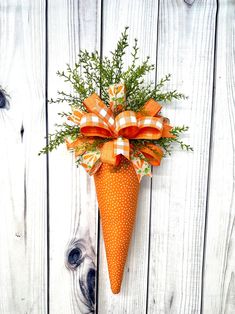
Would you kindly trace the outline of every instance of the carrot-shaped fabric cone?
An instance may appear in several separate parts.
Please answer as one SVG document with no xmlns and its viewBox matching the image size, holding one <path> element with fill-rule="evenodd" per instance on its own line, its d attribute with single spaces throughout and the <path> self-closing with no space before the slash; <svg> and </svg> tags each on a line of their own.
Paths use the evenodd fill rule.
<svg viewBox="0 0 235 314">
<path fill-rule="evenodd" d="M 124 268 L 128 253 L 128 250 L 135 220 L 139 187 L 139 182 L 132 163 L 123 157 L 122 157 L 120 165 L 116 168 L 110 165 L 103 163 L 98 171 L 94 175 L 97 195 L 100 213 L 107 260 L 111 287 L 113 293 L 116 294 L 120 292 Z"/>
</svg>

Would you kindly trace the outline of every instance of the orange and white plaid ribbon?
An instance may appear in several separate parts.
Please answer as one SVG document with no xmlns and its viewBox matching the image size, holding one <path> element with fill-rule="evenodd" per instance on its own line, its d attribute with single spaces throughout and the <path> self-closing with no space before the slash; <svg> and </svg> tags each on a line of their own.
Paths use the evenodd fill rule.
<svg viewBox="0 0 235 314">
<path fill-rule="evenodd" d="M 68 119 L 76 124 L 80 125 L 80 130 L 83 137 L 82 142 L 87 141 L 93 137 L 110 138 L 110 141 L 104 143 L 100 150 L 100 158 L 101 162 L 109 163 L 116 166 L 119 160 L 118 156 L 122 155 L 133 162 L 134 167 L 143 167 L 143 163 L 136 162 L 136 157 L 131 159 L 129 139 L 143 139 L 154 140 L 163 137 L 173 137 L 172 133 L 170 132 L 172 128 L 169 124 L 170 121 L 159 115 L 161 109 L 161 105 L 151 98 L 147 101 L 138 113 L 129 110 L 121 112 L 114 118 L 114 108 L 118 107 L 123 109 L 125 106 L 125 87 L 122 83 L 110 86 L 109 91 L 110 101 L 111 107 L 107 107 L 97 94 L 93 94 L 85 99 L 83 103 L 88 113 L 78 111 L 74 111 L 72 115 Z M 152 165 L 159 165 L 163 154 L 162 148 L 152 144 L 139 150 L 148 159 L 148 163 Z M 78 143 L 71 141 L 67 141 L 68 148 L 79 147 L 80 139 Z M 86 150 L 77 149 L 76 156 L 86 154 Z M 90 155 L 90 151 L 88 160 L 93 160 Z M 87 171 L 92 168 L 90 164 Z M 97 172 L 98 167 L 95 167 Z M 97 162 L 96 158 L 93 159 Z"/>
<path fill-rule="evenodd" d="M 93 93 L 93 94 L 84 100 L 83 103 L 87 110 L 92 113 L 96 116 L 100 118 L 108 127 L 112 133 L 115 133 L 115 123 L 114 116 L 112 110 L 105 105 L 105 104 L 96 93 Z"/>
</svg>

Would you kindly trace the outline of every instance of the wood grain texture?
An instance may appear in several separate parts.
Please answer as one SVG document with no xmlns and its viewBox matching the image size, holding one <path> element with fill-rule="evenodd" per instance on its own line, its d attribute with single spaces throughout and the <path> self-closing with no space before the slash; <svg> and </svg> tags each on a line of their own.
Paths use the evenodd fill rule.
<svg viewBox="0 0 235 314">
<path fill-rule="evenodd" d="M 154 170 L 152 197 L 152 205 L 150 253 L 148 313 L 190 313 L 199 314 L 201 301 L 201 287 L 203 252 L 208 172 L 212 102 L 216 15 L 216 1 L 196 1 L 189 6 L 182 1 L 160 1 L 159 8 L 158 53 L 157 57 L 158 79 L 167 73 L 172 73 L 172 80 L 168 88 L 180 90 L 189 96 L 188 100 L 176 102 L 170 105 L 166 105 L 163 111 L 170 118 L 172 125 L 190 125 L 190 131 L 184 140 L 192 145 L 195 150 L 192 154 L 176 150 L 171 157 L 164 160 L 160 168 Z"/>
<path fill-rule="evenodd" d="M 33 2 L 26 0 L 19 1 L 13 0 L 2 0 L 0 6 L 0 85 L 5 88 L 10 96 L 9 105 L 5 106 L 1 101 L 0 116 L 0 145 L 1 149 L 0 170 L 0 218 L 0 312 L 4 314 L 27 313 L 46 313 L 47 305 L 47 235 L 46 202 L 47 198 L 46 187 L 46 172 L 45 157 L 39 157 L 38 153 L 41 147 L 45 145 L 45 13 L 45 0 Z"/>
<path fill-rule="evenodd" d="M 235 3 L 231 0 L 210 0 L 206 1 L 186 0 L 97 0 L 79 1 L 71 0 L 0 0 L 0 84 L 9 94 L 10 98 L 0 89 L 0 287 L 0 314 L 29 313 L 49 313 L 66 314 L 89 313 L 140 314 L 144 313 L 159 314 L 235 314 L 234 185 L 234 97 L 234 65 Z M 98 226 L 98 209 L 93 181 L 82 168 L 76 169 L 74 155 L 63 146 L 49 156 L 49 188 L 47 192 L 47 172 L 46 157 L 36 155 L 45 144 L 46 122 L 46 90 L 49 97 L 55 98 L 57 90 L 71 90 L 70 86 L 56 76 L 56 71 L 66 69 L 66 63 L 73 64 L 80 48 L 89 50 L 102 49 L 104 56 L 113 49 L 125 25 L 129 26 L 130 41 L 137 37 L 141 48 L 141 59 L 148 54 L 153 63 L 157 63 L 157 79 L 172 72 L 172 81 L 168 84 L 168 89 L 177 89 L 189 96 L 187 100 L 164 105 L 163 113 L 170 118 L 173 125 L 189 125 L 190 129 L 183 139 L 194 147 L 194 153 L 186 153 L 177 148 L 171 157 L 164 158 L 161 167 L 154 169 L 153 179 L 144 178 L 141 187 L 136 223 L 125 271 L 121 293 L 113 296 L 110 289 L 102 232 Z M 57 112 L 69 110 L 67 106 L 50 104 L 48 117 L 50 134 L 55 130 L 54 124 L 60 122 Z M 49 221 L 47 221 L 47 198 L 49 194 Z M 98 292 L 96 288 L 97 270 L 99 271 Z M 148 78 L 155 80 L 155 72 Z M 50 261 L 48 266 L 47 255 L 48 248 Z M 103 32 L 101 37 L 101 16 Z M 49 248 L 46 242 L 49 235 Z"/>
<path fill-rule="evenodd" d="M 128 259 L 125 267 L 121 292 L 117 295 L 113 295 L 110 288 L 107 267 L 104 245 L 102 235 L 100 239 L 99 283 L 99 290 L 98 313 L 145 313 L 146 309 L 147 281 L 148 257 L 149 229 L 149 225 L 151 181 L 150 178 L 144 178 L 141 184 L 141 189 L 139 197 L 139 205 L 137 211 L 136 223 L 129 251 Z M 104 0 L 103 5 L 103 32 L 102 49 L 104 55 L 108 55 L 111 50 L 113 50 L 119 37 L 125 26 L 129 26 L 129 39 L 134 45 L 134 38 L 138 38 L 140 47 L 140 60 L 142 60 L 147 56 L 151 56 L 151 61 L 154 65 L 156 60 L 157 25 L 158 13 L 158 5 L 157 1 L 130 1 L 118 0 L 112 1 Z M 129 50 L 128 56 L 125 60 L 126 67 L 130 61 Z M 155 77 L 154 71 L 148 79 L 154 81 Z"/>
<path fill-rule="evenodd" d="M 49 160 L 50 170 L 50 309 L 51 313 L 93 313 L 95 308 L 96 247 L 97 211 L 96 198 L 92 180 L 82 168 L 77 169 L 73 155 L 66 150 L 65 146 L 61 146 L 57 151 L 52 153 Z M 90 50 L 99 49 L 100 1 L 74 1 L 61 0 L 49 2 L 48 13 L 48 62 L 49 66 L 48 83 L 49 98 L 56 97 L 57 90 L 66 90 L 72 88 L 61 79 L 56 76 L 57 70 L 66 70 L 66 62 L 73 66 L 80 48 Z M 57 112 L 70 110 L 67 105 L 63 106 L 50 104 L 49 109 L 49 116 L 50 132 L 54 131 L 54 123 L 58 123 L 58 117 Z"/>
<path fill-rule="evenodd" d="M 235 97 L 234 93 L 235 79 L 234 75 L 235 61 L 235 45 L 234 41 L 235 29 L 235 4 L 233 1 L 223 0 L 219 2 L 217 34 L 216 65 L 215 78 L 214 110 L 213 121 L 210 172 L 208 203 L 207 228 L 204 275 L 203 299 L 203 313 L 228 314 L 235 313 L 235 284 L 234 280 L 235 264 L 235 239 L 234 220 L 235 216 L 234 185 L 234 157 L 235 111 L 234 107 Z"/>
</svg>

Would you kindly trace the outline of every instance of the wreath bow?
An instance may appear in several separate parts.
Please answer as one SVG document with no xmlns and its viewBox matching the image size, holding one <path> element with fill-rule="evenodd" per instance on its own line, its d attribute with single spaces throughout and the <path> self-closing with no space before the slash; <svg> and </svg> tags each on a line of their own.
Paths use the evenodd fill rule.
<svg viewBox="0 0 235 314">
<path fill-rule="evenodd" d="M 98 170 L 102 163 L 107 163 L 111 165 L 117 165 L 120 161 L 120 156 L 122 155 L 132 162 L 140 182 L 143 175 L 151 175 L 151 165 L 159 166 L 163 155 L 163 151 L 159 146 L 152 144 L 148 144 L 144 147 L 140 147 L 136 153 L 129 141 L 132 139 L 155 140 L 165 137 L 173 137 L 172 133 L 170 132 L 172 128 L 169 124 L 169 120 L 160 115 L 161 105 L 153 99 L 149 99 L 144 105 L 138 113 L 130 110 L 122 111 L 125 106 L 126 96 L 125 85 L 121 83 L 115 84 L 109 87 L 108 92 L 110 100 L 110 106 L 109 108 L 95 92 L 83 101 L 83 103 L 88 112 L 73 111 L 73 114 L 67 118 L 80 126 L 80 131 L 83 137 L 80 137 L 74 140 L 68 139 L 66 141 L 68 149 L 75 149 L 75 155 L 81 157 L 81 163 L 89 174 L 93 174 Z M 108 139 L 102 145 L 98 151 L 87 151 L 86 146 L 81 144 L 92 143 L 96 137 Z M 116 109 L 120 112 L 115 118 L 114 111 Z"/>
</svg>

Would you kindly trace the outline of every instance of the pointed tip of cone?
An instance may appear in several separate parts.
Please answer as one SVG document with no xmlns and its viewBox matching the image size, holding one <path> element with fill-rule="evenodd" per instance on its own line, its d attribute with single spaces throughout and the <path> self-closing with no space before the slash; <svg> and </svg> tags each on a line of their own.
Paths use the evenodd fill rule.
<svg viewBox="0 0 235 314">
<path fill-rule="evenodd" d="M 111 280 L 110 283 L 111 290 L 113 294 L 119 294 L 121 289 L 122 280 L 120 281 L 121 280 L 116 281 L 118 280 Z"/>
<path fill-rule="evenodd" d="M 109 276 L 110 282 L 110 286 L 113 294 L 117 294 L 120 292 L 122 283 L 124 268 L 126 258 L 124 257 L 125 258 L 121 261 L 116 258 L 116 262 L 115 264 L 111 263 L 111 265 L 108 261 Z M 110 256 L 108 251 L 108 257 Z M 126 254 L 127 256 L 127 253 Z"/>
<path fill-rule="evenodd" d="M 112 293 L 115 294 L 119 294 L 120 292 L 120 287 L 113 287 L 111 286 Z"/>
</svg>

